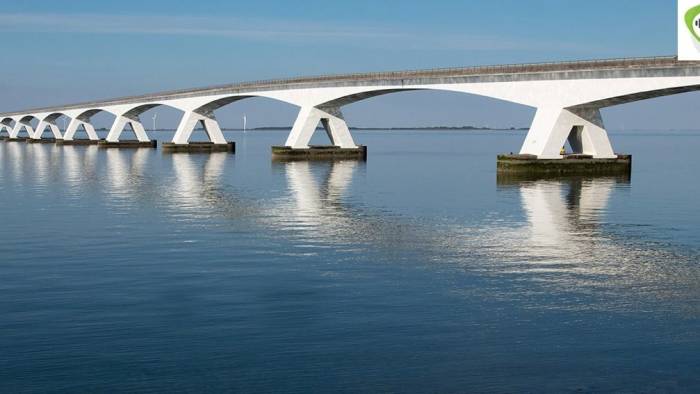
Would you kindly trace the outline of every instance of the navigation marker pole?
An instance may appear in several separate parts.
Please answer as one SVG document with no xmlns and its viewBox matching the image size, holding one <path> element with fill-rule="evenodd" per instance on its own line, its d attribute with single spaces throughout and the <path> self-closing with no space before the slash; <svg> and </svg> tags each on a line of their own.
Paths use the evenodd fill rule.
<svg viewBox="0 0 700 394">
<path fill-rule="evenodd" d="M 247 118 L 245 114 L 243 114 L 243 132 L 246 133 L 247 127 Z"/>
</svg>

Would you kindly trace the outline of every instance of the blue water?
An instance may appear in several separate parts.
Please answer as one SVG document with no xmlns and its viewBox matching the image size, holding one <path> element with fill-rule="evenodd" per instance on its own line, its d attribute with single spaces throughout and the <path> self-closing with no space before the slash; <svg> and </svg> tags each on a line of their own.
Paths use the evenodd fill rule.
<svg viewBox="0 0 700 394">
<path fill-rule="evenodd" d="M 164 154 L 159 150 L 101 150 L 89 147 L 0 142 L 0 392 L 426 392 L 700 392 L 700 159 L 700 132 L 612 132 L 615 149 L 635 155 L 632 180 L 608 178 L 537 181 L 496 181 L 495 154 L 518 150 L 523 132 L 434 132 L 408 131 L 356 132 L 357 141 L 369 146 L 369 161 L 273 163 L 268 147 L 284 142 L 284 131 L 230 132 L 227 137 L 238 142 L 238 154 Z"/>
</svg>

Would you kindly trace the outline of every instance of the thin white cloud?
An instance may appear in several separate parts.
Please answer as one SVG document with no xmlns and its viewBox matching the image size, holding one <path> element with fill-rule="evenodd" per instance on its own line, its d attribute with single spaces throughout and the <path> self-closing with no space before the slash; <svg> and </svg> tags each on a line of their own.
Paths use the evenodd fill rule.
<svg viewBox="0 0 700 394">
<path fill-rule="evenodd" d="M 316 39 L 391 37 L 396 35 L 390 32 L 364 27 L 349 29 L 326 26 L 309 22 L 291 23 L 283 21 L 273 21 L 202 16 L 129 15 L 81 14 L 0 14 L 0 31 L 13 32 L 77 33 L 96 34 L 141 34 L 195 36 L 216 36 L 248 39 L 279 40 L 318 38 Z"/>
<path fill-rule="evenodd" d="M 483 35 L 453 34 L 417 29 L 409 31 L 394 26 L 350 25 L 315 23 L 315 22 L 203 16 L 83 14 L 52 14 L 13 13 L 0 15 L 0 32 L 67 33 L 125 35 L 143 34 L 168 36 L 221 37 L 245 41 L 259 41 L 306 44 L 311 43 L 333 43 L 337 45 L 357 45 L 369 48 L 402 48 L 406 50 L 511 51 L 516 50 L 547 51 L 553 50 L 599 52 L 606 49 L 568 42 L 550 42 L 537 39 L 520 39 Z"/>
</svg>

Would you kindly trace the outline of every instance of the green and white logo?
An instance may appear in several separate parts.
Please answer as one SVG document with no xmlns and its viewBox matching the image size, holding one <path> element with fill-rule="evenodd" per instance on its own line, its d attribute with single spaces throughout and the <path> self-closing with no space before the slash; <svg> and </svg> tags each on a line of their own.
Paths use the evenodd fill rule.
<svg viewBox="0 0 700 394">
<path fill-rule="evenodd" d="M 687 10 L 684 17 L 685 23 L 688 28 L 690 32 L 697 42 L 700 42 L 700 4 Z"/>
<path fill-rule="evenodd" d="M 700 61 L 700 0 L 677 0 L 678 4 L 677 12 L 678 12 L 677 26 L 678 50 L 678 59 L 684 61 Z"/>
</svg>

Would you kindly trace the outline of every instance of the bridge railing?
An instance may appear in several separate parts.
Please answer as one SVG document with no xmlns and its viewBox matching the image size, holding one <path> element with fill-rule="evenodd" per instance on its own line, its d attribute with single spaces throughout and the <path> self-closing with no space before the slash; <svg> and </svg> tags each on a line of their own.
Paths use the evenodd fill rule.
<svg viewBox="0 0 700 394">
<path fill-rule="evenodd" d="M 625 66 L 636 67 L 662 66 L 671 64 L 676 62 L 676 57 L 665 56 L 659 57 L 617 58 L 598 60 L 567 61 L 555 62 L 521 63 L 464 67 L 437 68 L 401 71 L 377 72 L 341 74 L 334 74 L 306 77 L 296 77 L 280 79 L 267 79 L 234 84 L 210 87 L 210 89 L 239 86 L 243 87 L 265 85 L 275 85 L 299 82 L 303 83 L 342 80 L 371 79 L 399 79 L 403 77 L 419 77 L 442 76 L 446 74 L 457 76 L 480 75 L 485 74 L 535 72 L 565 70 L 594 69 L 608 67 L 620 68 Z"/>
<path fill-rule="evenodd" d="M 175 90 L 151 94 L 125 97 L 108 100 L 86 102 L 64 106 L 57 106 L 32 109 L 22 113 L 41 112 L 48 112 L 60 109 L 64 110 L 69 109 L 120 104 L 142 101 L 152 101 L 197 95 L 203 93 L 212 93 L 232 91 L 256 88 L 262 90 L 314 83 L 356 81 L 389 80 L 396 80 L 422 78 L 457 77 L 502 74 L 527 73 L 559 71 L 573 71 L 591 69 L 659 67 L 678 64 L 677 58 L 673 56 L 655 57 L 616 58 L 597 60 L 592 60 L 509 64 L 463 67 L 439 68 L 416 70 L 323 75 L 307 77 L 297 77 L 277 79 L 268 79 L 190 89 Z M 0 116 L 6 116 L 19 114 L 19 112 L 0 114 Z"/>
</svg>

